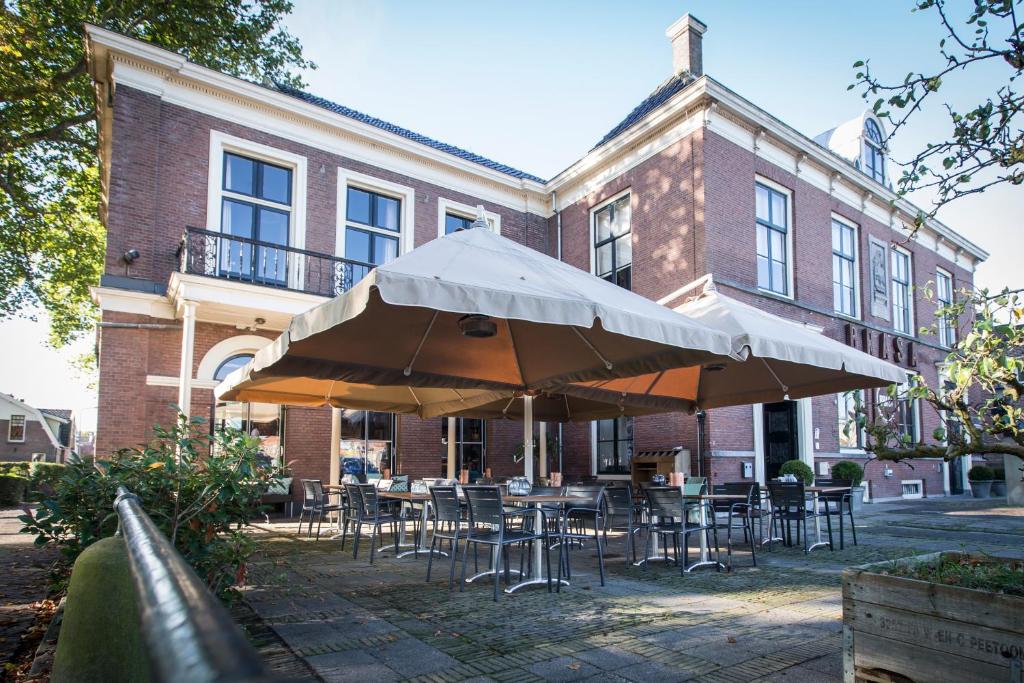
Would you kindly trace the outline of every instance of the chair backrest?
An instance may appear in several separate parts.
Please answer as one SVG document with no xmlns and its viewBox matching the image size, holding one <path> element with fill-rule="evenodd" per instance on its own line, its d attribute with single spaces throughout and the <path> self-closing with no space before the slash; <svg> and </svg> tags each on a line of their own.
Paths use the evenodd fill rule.
<svg viewBox="0 0 1024 683">
<path fill-rule="evenodd" d="M 468 502 L 470 524 L 474 527 L 488 525 L 504 528 L 504 510 L 501 489 L 497 486 L 488 486 L 463 486 L 462 488 Z"/>
<path fill-rule="evenodd" d="M 691 477 L 686 479 L 682 491 L 684 496 L 691 497 L 697 497 L 707 492 L 707 485 L 706 478 L 702 477 Z"/>
<path fill-rule="evenodd" d="M 433 503 L 435 519 L 438 522 L 453 522 L 457 523 L 461 521 L 460 500 L 456 486 L 435 486 L 430 488 L 430 492 Z"/>
<path fill-rule="evenodd" d="M 627 516 L 633 512 L 633 504 L 631 487 L 626 486 L 614 486 L 605 489 L 604 496 L 607 514 L 610 516 Z"/>
<path fill-rule="evenodd" d="M 565 504 L 567 509 L 576 508 L 583 508 L 596 509 L 600 508 L 606 487 L 606 484 L 583 483 L 566 486 L 564 494 L 568 496 L 581 498 L 580 500 Z"/>
<path fill-rule="evenodd" d="M 659 518 L 660 521 L 667 518 L 684 519 L 685 515 L 683 508 L 683 492 L 677 487 L 659 487 L 651 486 L 645 489 L 649 505 L 650 514 Z"/>
<path fill-rule="evenodd" d="M 349 508 L 357 513 L 361 514 L 364 508 L 363 497 L 358 484 L 346 483 L 345 485 L 346 497 Z"/>
<path fill-rule="evenodd" d="M 372 517 L 376 517 L 379 509 L 379 501 L 377 488 L 372 484 L 359 484 L 355 485 L 359 492 L 363 514 Z"/>
<path fill-rule="evenodd" d="M 564 487 L 546 486 L 533 486 L 531 489 L 530 495 L 547 495 L 556 496 L 563 495 Z"/>
<path fill-rule="evenodd" d="M 853 486 L 851 480 L 828 478 L 815 478 L 815 485 L 823 487 L 841 487 L 845 488 Z M 840 501 L 851 492 L 845 491 L 825 492 L 818 494 L 819 500 Z"/>
<path fill-rule="evenodd" d="M 806 504 L 805 487 L 803 481 L 793 482 L 787 482 L 769 481 L 768 484 L 769 493 L 774 507 L 778 508 L 799 510 L 805 508 Z"/>
<path fill-rule="evenodd" d="M 321 499 L 316 496 L 316 492 L 313 484 L 314 480 L 308 479 L 302 479 L 301 482 L 303 493 L 304 504 L 311 504 L 316 503 Z"/>
</svg>

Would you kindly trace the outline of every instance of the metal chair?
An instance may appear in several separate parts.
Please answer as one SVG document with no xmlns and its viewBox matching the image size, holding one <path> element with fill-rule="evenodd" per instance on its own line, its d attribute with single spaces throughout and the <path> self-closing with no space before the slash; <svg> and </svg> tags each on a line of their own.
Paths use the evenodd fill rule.
<svg viewBox="0 0 1024 683">
<path fill-rule="evenodd" d="M 739 520 L 743 531 L 744 541 L 749 542 L 751 549 L 752 563 L 756 568 L 756 544 L 753 523 L 753 514 L 756 502 L 755 497 L 759 502 L 760 494 L 759 485 L 755 482 L 730 482 L 722 484 L 718 484 L 713 487 L 713 493 L 734 496 L 744 496 L 744 500 L 740 501 L 728 500 L 718 500 L 712 501 L 716 525 L 720 514 L 726 514 L 727 536 L 727 568 L 732 571 L 732 533 L 735 520 Z"/>
<path fill-rule="evenodd" d="M 377 489 L 373 484 L 347 484 L 346 489 L 351 499 L 356 514 L 352 522 L 354 526 L 353 559 L 357 559 L 363 525 L 371 525 L 371 542 L 369 563 L 373 564 L 378 537 L 382 536 L 382 525 L 387 524 L 391 525 L 396 550 L 399 542 L 398 525 L 401 520 L 395 515 L 381 510 Z"/>
<path fill-rule="evenodd" d="M 560 591 L 563 566 L 565 570 L 567 579 L 571 579 L 571 571 L 569 550 L 573 544 L 583 548 L 583 542 L 592 537 L 596 543 L 599 564 L 600 585 L 605 586 L 605 578 L 602 535 L 604 531 L 604 496 L 606 485 L 578 484 L 566 486 L 565 496 L 581 498 L 579 502 L 566 503 L 562 508 L 557 538 L 559 542 L 559 561 L 557 590 Z M 588 522 L 593 525 L 593 531 L 587 528 Z"/>
<path fill-rule="evenodd" d="M 797 523 L 797 536 L 801 538 L 801 526 L 804 553 L 809 553 L 810 547 L 808 540 L 808 520 L 812 520 L 819 516 L 815 506 L 810 506 L 804 483 L 800 481 L 796 482 L 787 482 L 769 481 L 768 485 L 774 517 L 781 523 L 785 522 L 785 545 L 792 545 L 792 521 Z M 831 551 L 833 548 L 831 522 L 829 515 L 823 515 L 827 519 L 829 539 L 828 544 Z"/>
<path fill-rule="evenodd" d="M 648 534 L 644 557 L 650 557 L 652 540 L 655 534 L 672 539 L 675 563 L 680 566 L 680 574 L 684 573 L 689 564 L 688 551 L 689 535 L 705 533 L 705 541 L 710 550 L 713 537 L 716 559 L 720 559 L 720 549 L 718 544 L 717 527 L 714 521 L 714 513 L 706 501 L 693 502 L 687 499 L 679 487 L 652 487 L 646 489 L 651 518 L 646 525 Z M 691 513 L 695 511 L 700 513 L 700 506 L 705 506 L 705 521 L 690 521 Z M 683 563 L 679 563 L 679 553 L 680 539 L 683 547 Z M 664 559 L 669 561 L 668 544 L 664 543 Z M 720 563 L 716 562 L 716 572 L 720 567 Z"/>
<path fill-rule="evenodd" d="M 303 491 L 303 504 L 300 510 L 298 534 L 301 535 L 302 519 L 304 513 L 309 512 L 307 538 L 312 535 L 312 527 L 313 515 L 317 516 L 317 528 L 316 539 L 319 539 L 321 526 L 324 514 L 331 512 L 340 512 L 342 505 L 329 502 L 329 494 L 325 494 L 321 480 L 317 479 L 301 479 Z"/>
<path fill-rule="evenodd" d="M 450 591 L 454 585 L 455 569 L 455 564 L 460 538 L 465 538 L 467 531 L 464 527 L 465 521 L 463 517 L 460 497 L 455 486 L 436 486 L 429 489 L 433 503 L 433 517 L 434 523 L 432 539 L 428 552 L 428 563 L 426 581 L 430 582 L 434 554 L 439 541 L 449 540 L 450 567 L 448 587 Z"/>
<path fill-rule="evenodd" d="M 539 531 L 525 526 L 518 529 L 508 528 L 507 519 L 531 513 L 526 511 L 506 512 L 504 509 L 501 490 L 498 486 L 462 486 L 468 502 L 469 522 L 462 558 L 462 580 L 459 591 L 464 591 L 468 552 L 470 544 L 488 546 L 493 550 L 494 600 L 498 600 L 500 577 L 504 569 L 506 585 L 510 583 L 508 548 L 512 545 L 522 545 L 538 541 L 542 542 L 547 562 L 547 580 L 549 593 L 551 589 L 550 556 L 548 549 L 548 537 L 546 520 Z"/>
<path fill-rule="evenodd" d="M 625 554 L 632 557 L 632 562 L 636 563 L 636 546 L 634 535 L 644 529 L 643 524 L 639 522 L 631 488 L 627 486 L 610 486 L 604 491 L 605 513 L 605 523 L 604 527 L 605 545 L 607 545 L 607 530 L 626 532 L 625 547 Z"/>
<path fill-rule="evenodd" d="M 850 520 L 851 530 L 853 537 L 853 544 L 857 546 L 856 530 L 853 513 L 852 496 L 851 491 L 830 493 L 820 493 L 817 500 L 824 505 L 822 511 L 827 519 L 833 515 L 838 517 L 841 550 L 845 548 L 844 525 L 843 521 L 844 509 Z M 848 480 L 825 478 L 815 478 L 815 485 L 822 487 L 841 487 L 848 488 L 852 486 L 852 482 Z"/>
</svg>

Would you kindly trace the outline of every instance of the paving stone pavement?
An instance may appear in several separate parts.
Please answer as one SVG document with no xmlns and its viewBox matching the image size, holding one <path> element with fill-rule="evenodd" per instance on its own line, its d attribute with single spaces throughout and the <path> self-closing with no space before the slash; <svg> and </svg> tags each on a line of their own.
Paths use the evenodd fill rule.
<svg viewBox="0 0 1024 683">
<path fill-rule="evenodd" d="M 0 575 L 4 576 L 0 584 L 0 672 L 18 651 L 22 638 L 35 623 L 37 611 L 34 603 L 48 596 L 49 570 L 56 556 L 56 551 L 50 548 L 38 548 L 33 545 L 34 536 L 18 533 L 22 525 L 16 518 L 23 513 L 20 508 L 0 508 Z"/>
<path fill-rule="evenodd" d="M 756 569 L 743 545 L 735 554 L 736 571 L 729 573 L 703 569 L 684 576 L 663 562 L 641 569 L 625 563 L 621 538 L 610 540 L 607 585 L 600 587 L 592 548 L 574 551 L 572 585 L 555 594 L 534 586 L 492 602 L 490 580 L 468 584 L 463 591 L 447 589 L 447 559 L 438 558 L 431 583 L 425 583 L 426 556 L 395 559 L 390 552 L 378 555 L 373 566 L 367 562 L 368 542 L 355 561 L 337 540 L 296 538 L 294 523 L 286 520 L 256 527 L 261 551 L 251 569 L 246 604 L 324 681 L 644 681 L 701 681 L 731 683 L 754 681 L 841 681 L 841 572 L 844 567 L 942 549 L 963 549 L 1024 557 L 1024 512 L 993 501 L 941 499 L 866 506 L 856 522 L 859 544 L 830 552 L 826 547 L 805 556 L 801 549 L 779 547 L 759 554 Z"/>
</svg>

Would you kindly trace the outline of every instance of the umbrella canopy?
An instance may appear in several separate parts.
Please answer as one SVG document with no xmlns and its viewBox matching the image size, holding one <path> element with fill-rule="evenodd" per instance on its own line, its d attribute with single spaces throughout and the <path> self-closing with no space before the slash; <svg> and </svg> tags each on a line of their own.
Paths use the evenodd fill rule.
<svg viewBox="0 0 1024 683">
<path fill-rule="evenodd" d="M 217 400 L 280 404 L 313 407 L 323 406 L 411 414 L 427 419 L 441 416 L 524 420 L 522 391 L 481 389 L 461 389 L 399 385 L 379 386 L 301 377 L 272 377 L 252 378 L 240 374 L 229 378 L 218 388 Z M 533 419 L 554 422 L 583 421 L 687 410 L 693 406 L 687 401 L 670 398 L 622 395 L 604 391 L 592 398 L 542 391 L 533 392 Z"/>
<path fill-rule="evenodd" d="M 552 258 L 483 229 L 469 229 L 437 239 L 375 269 L 344 294 L 294 318 L 287 331 L 258 353 L 240 378 L 247 381 L 268 377 L 291 376 L 333 380 L 367 385 L 525 390 L 542 389 L 562 383 L 633 375 L 710 362 L 729 362 L 732 343 L 729 335 Z"/>
<path fill-rule="evenodd" d="M 597 398 L 604 392 L 620 392 L 657 398 L 682 398 L 693 400 L 701 409 L 793 399 L 884 386 L 906 380 L 906 372 L 897 366 L 850 347 L 796 322 L 771 314 L 718 292 L 709 277 L 700 295 L 675 309 L 688 317 L 728 333 L 733 341 L 733 352 L 745 358 L 743 363 L 708 364 L 645 374 L 630 378 L 619 378 L 571 384 L 561 390 L 579 396 Z"/>
</svg>

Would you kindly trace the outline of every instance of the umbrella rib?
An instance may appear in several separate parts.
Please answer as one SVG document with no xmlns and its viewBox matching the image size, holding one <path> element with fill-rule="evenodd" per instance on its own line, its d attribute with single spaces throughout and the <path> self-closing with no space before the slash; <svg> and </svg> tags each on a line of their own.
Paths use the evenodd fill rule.
<svg viewBox="0 0 1024 683">
<path fill-rule="evenodd" d="M 571 422 L 571 411 L 569 405 L 568 395 L 567 394 L 563 394 L 564 401 L 565 401 L 566 408 L 566 412 L 567 420 L 568 418 Z"/>
<path fill-rule="evenodd" d="M 418 406 L 422 406 L 421 402 L 418 398 L 415 392 L 411 386 L 407 387 L 409 391 L 417 405 Z"/>
<path fill-rule="evenodd" d="M 527 385 L 526 379 L 523 372 L 518 349 L 512 329 L 510 319 L 505 320 L 513 352 L 513 358 L 515 362 L 517 371 L 520 378 L 520 382 L 525 389 Z"/>
<path fill-rule="evenodd" d="M 782 389 L 784 393 L 784 399 L 788 401 L 788 391 L 789 387 L 781 380 L 773 369 L 768 363 L 766 359 L 762 357 L 761 360 L 765 367 L 769 372 Z"/>
<path fill-rule="evenodd" d="M 613 370 L 614 364 L 603 355 L 590 340 L 589 341 L 576 326 L 571 326 L 570 329 L 572 329 L 576 334 L 586 345 L 604 364 L 607 370 Z"/>
<path fill-rule="evenodd" d="M 439 311 L 435 310 L 424 332 L 414 353 L 407 366 L 404 368 L 403 373 L 406 377 L 410 376 L 412 372 L 412 368 L 434 324 L 439 313 Z"/>
</svg>

